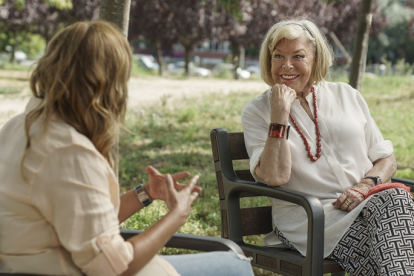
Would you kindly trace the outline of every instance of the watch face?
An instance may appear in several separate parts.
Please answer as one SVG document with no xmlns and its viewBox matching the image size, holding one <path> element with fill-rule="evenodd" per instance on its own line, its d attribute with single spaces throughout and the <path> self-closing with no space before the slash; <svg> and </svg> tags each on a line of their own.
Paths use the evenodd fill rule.
<svg viewBox="0 0 414 276">
<path fill-rule="evenodd" d="M 376 178 L 376 184 L 382 184 L 381 178 L 378 176 Z"/>
<path fill-rule="evenodd" d="M 381 178 L 378 176 L 368 176 L 363 178 L 367 179 L 371 179 L 373 180 L 375 185 L 382 184 Z"/>
</svg>

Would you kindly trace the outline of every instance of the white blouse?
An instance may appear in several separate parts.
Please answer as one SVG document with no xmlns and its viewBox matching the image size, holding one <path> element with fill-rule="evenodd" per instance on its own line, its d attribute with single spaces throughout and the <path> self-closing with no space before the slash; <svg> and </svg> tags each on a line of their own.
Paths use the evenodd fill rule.
<svg viewBox="0 0 414 276">
<path fill-rule="evenodd" d="M 333 250 L 367 202 L 363 202 L 350 212 L 335 209 L 331 203 L 337 199 L 345 190 L 359 183 L 361 179 L 373 166 L 373 161 L 390 156 L 393 152 L 392 141 L 384 140 L 380 131 L 370 114 L 367 104 L 360 93 L 347 84 L 343 83 L 322 82 L 315 86 L 315 91 L 322 148 L 322 156 L 315 162 L 311 162 L 307 155 L 304 143 L 295 128 L 291 127 L 288 141 L 290 146 L 292 163 L 291 176 L 289 181 L 284 187 L 307 193 L 316 197 L 321 201 L 325 212 L 325 240 L 324 257 L 328 256 Z M 250 170 L 257 181 L 265 182 L 255 174 L 255 168 L 259 162 L 267 138 L 270 119 L 269 89 L 246 105 L 242 113 L 242 123 L 247 151 L 250 157 Z M 273 199 L 273 227 L 277 226 L 286 238 L 299 250 L 301 254 L 306 255 L 307 235 L 307 216 L 305 210 L 300 206 L 281 200 Z M 291 107 L 291 113 L 310 145 L 312 154 L 316 156 L 316 140 L 315 125 L 296 99 Z M 272 231 L 264 240 L 266 246 L 274 246 L 280 243 Z M 313 103 L 313 97 L 311 92 L 306 98 L 309 103 Z M 314 115 L 313 105 L 308 105 Z"/>
<path fill-rule="evenodd" d="M 31 147 L 22 166 L 26 174 L 26 181 L 22 178 L 20 164 L 25 151 L 26 141 L 24 126 L 26 114 L 40 103 L 39 99 L 31 98 L 25 112 L 12 119 L 0 130 L 0 272 L 60 275 L 88 275 L 111 276 L 123 274 L 133 259 L 133 245 L 121 237 L 119 227 L 118 214 L 120 202 L 119 193 L 119 185 L 115 175 L 109 164 L 98 151 L 89 139 L 61 120 L 56 118 L 52 119 L 48 125 L 47 131 L 43 134 L 43 123 L 38 119 L 31 127 Z M 156 256 L 135 276 L 152 275 L 162 275 L 177 276 L 178 274 L 172 266 L 160 257 Z"/>
</svg>

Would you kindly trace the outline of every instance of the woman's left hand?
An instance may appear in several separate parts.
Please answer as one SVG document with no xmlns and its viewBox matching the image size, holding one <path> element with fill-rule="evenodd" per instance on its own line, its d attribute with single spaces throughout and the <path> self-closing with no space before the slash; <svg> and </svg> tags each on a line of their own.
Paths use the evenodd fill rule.
<svg viewBox="0 0 414 276">
<path fill-rule="evenodd" d="M 166 194 L 165 181 L 165 175 L 161 173 L 152 166 L 147 166 L 146 171 L 148 174 L 148 182 L 145 186 L 145 189 L 150 198 L 154 200 L 157 199 L 165 201 L 167 198 Z M 179 184 L 178 181 L 189 176 L 191 174 L 186 171 L 182 172 L 179 172 L 171 175 L 173 180 L 174 188 L 179 191 L 187 186 L 185 185 Z M 195 186 L 192 192 L 201 193 L 201 187 Z"/>
<path fill-rule="evenodd" d="M 340 209 L 344 211 L 351 211 L 357 207 L 365 198 L 361 193 L 365 194 L 367 189 L 363 183 L 359 183 L 359 184 L 347 190 L 335 201 L 332 204 L 335 208 Z"/>
</svg>

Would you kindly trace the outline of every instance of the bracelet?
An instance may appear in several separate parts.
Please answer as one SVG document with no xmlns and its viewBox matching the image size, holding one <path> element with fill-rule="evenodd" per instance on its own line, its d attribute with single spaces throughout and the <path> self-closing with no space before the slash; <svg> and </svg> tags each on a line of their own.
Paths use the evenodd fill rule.
<svg viewBox="0 0 414 276">
<path fill-rule="evenodd" d="M 352 190 L 362 195 L 363 195 L 364 199 L 366 198 L 366 194 L 365 194 L 360 191 L 353 188 L 349 189 Z"/>
<path fill-rule="evenodd" d="M 289 134 L 290 126 L 285 127 L 287 126 L 286 125 L 275 123 L 270 123 L 269 128 L 268 137 L 281 139 L 285 137 L 285 131 L 286 133 L 286 139 L 288 139 Z"/>
</svg>

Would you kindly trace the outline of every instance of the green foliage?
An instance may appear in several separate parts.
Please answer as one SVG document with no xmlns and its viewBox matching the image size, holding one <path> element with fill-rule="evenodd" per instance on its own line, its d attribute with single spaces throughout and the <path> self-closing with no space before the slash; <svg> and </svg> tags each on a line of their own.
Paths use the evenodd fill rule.
<svg viewBox="0 0 414 276">
<path fill-rule="evenodd" d="M 405 76 L 403 75 L 410 76 L 413 72 L 413 65 L 412 65 L 405 61 L 405 59 L 401 59 L 397 61 L 395 65 L 395 74 L 399 76 Z"/>
<path fill-rule="evenodd" d="M 52 6 L 57 8 L 61 10 L 70 9 L 74 8 L 73 7 L 72 2 L 71 0 L 44 0 L 44 1 Z M 16 0 L 15 3 L 15 7 L 20 10 L 23 9 L 26 3 L 26 0 Z M 2 5 L 6 2 L 8 2 L 11 0 L 0 0 L 0 5 Z"/>
<path fill-rule="evenodd" d="M 401 169 L 397 171 L 396 176 L 397 177 L 409 179 L 414 179 L 414 169 L 407 168 L 405 169 Z"/>
<path fill-rule="evenodd" d="M 4 53 L 2 55 L 3 59 L 5 58 L 10 61 L 10 53 L 7 53 L 6 46 L 17 45 L 17 49 L 15 50 L 20 50 L 26 53 L 29 59 L 35 59 L 44 54 L 46 46 L 45 40 L 41 36 L 36 34 L 24 33 L 18 33 L 16 37 L 16 43 L 15 38 L 5 33 L 0 33 L 0 53 Z"/>
<path fill-rule="evenodd" d="M 26 33 L 28 34 L 21 34 L 17 35 L 19 36 L 18 48 L 26 53 L 29 59 L 36 59 L 44 54 L 46 47 L 46 43 L 43 37 L 39 36 L 41 35 Z"/>
<path fill-rule="evenodd" d="M 184 110 L 183 111 L 180 118 L 179 117 L 179 122 L 182 123 L 187 123 L 192 121 L 197 118 L 198 111 L 191 107 Z"/>
<path fill-rule="evenodd" d="M 414 53 L 412 50 L 412 46 L 414 42 L 414 38 L 409 27 L 409 23 L 403 22 L 392 26 L 390 26 L 383 31 L 376 37 L 371 37 L 368 46 L 368 60 L 374 63 L 379 61 L 380 57 L 384 58 L 384 52 L 387 56 L 385 57 L 390 60 L 394 63 L 399 59 L 403 58 L 410 63 L 414 63 Z M 411 10 L 408 7 L 407 10 Z"/>
<path fill-rule="evenodd" d="M 15 8 L 19 10 L 22 10 L 24 8 L 25 4 L 25 0 L 16 0 L 15 3 Z M 0 0 L 0 5 L 2 5 L 6 2 L 11 1 L 9 0 Z"/>
</svg>

